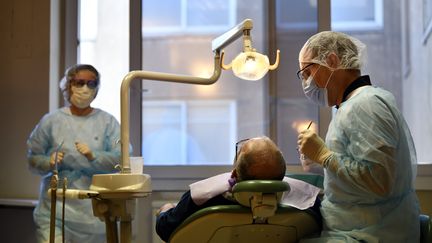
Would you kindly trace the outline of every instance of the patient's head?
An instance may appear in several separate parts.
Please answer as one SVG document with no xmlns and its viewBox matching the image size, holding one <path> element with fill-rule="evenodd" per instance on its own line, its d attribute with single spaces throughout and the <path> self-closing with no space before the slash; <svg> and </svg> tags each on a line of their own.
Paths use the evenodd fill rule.
<svg viewBox="0 0 432 243">
<path fill-rule="evenodd" d="M 281 152 L 274 142 L 267 137 L 263 136 L 249 139 L 243 143 L 240 149 L 237 153 L 236 160 L 234 163 L 233 177 L 235 177 L 237 182 L 245 180 L 282 180 L 285 174 L 286 167 L 284 158 Z"/>
</svg>

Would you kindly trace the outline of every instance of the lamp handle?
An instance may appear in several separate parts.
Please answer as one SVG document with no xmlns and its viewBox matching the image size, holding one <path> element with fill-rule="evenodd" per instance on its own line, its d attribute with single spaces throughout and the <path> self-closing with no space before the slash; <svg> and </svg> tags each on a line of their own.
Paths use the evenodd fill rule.
<svg viewBox="0 0 432 243">
<path fill-rule="evenodd" d="M 278 67 L 280 59 L 280 50 L 278 49 L 276 53 L 276 59 L 274 64 L 269 66 L 269 70 L 274 70 Z"/>
<path fill-rule="evenodd" d="M 221 68 L 225 70 L 227 70 L 231 69 L 232 65 L 232 62 L 227 65 L 224 64 L 224 52 L 222 49 L 221 54 L 221 63 L 220 61 L 221 65 Z"/>
</svg>

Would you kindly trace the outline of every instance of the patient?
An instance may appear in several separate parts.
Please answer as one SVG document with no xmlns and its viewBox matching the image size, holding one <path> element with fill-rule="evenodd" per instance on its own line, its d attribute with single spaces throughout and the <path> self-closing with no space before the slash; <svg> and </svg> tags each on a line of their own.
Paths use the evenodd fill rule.
<svg viewBox="0 0 432 243">
<path fill-rule="evenodd" d="M 283 180 L 286 169 L 285 161 L 281 152 L 275 144 L 267 137 L 257 137 L 242 141 L 236 144 L 236 153 L 229 183 L 232 187 L 237 182 L 248 180 Z M 217 205 L 225 205 L 238 204 L 229 197 L 229 193 L 220 193 L 205 200 L 201 203 L 196 203 L 199 201 L 195 198 L 192 198 L 190 189 L 181 198 L 177 205 L 171 204 L 164 204 L 158 211 L 157 216 L 156 231 L 162 240 L 168 241 L 171 235 L 180 224 L 188 217 L 200 209 Z"/>
</svg>

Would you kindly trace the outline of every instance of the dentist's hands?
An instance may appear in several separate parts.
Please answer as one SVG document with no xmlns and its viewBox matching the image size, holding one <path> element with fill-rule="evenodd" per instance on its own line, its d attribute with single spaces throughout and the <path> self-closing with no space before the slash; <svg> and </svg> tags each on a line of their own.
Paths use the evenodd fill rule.
<svg viewBox="0 0 432 243">
<path fill-rule="evenodd" d="M 89 161 L 94 160 L 95 158 L 92 151 L 87 144 L 82 143 L 78 142 L 75 142 L 75 146 L 78 152 L 85 156 Z"/>
<path fill-rule="evenodd" d="M 322 165 L 333 153 L 333 152 L 328 149 L 324 142 L 316 133 L 311 130 L 303 130 L 298 136 L 298 144 L 299 152 L 305 155 L 309 159 L 313 161 Z"/>
</svg>

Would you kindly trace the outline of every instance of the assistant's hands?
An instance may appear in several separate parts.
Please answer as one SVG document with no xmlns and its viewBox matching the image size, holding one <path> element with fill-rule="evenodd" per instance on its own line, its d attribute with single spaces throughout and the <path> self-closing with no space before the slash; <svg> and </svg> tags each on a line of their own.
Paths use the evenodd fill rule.
<svg viewBox="0 0 432 243">
<path fill-rule="evenodd" d="M 313 161 L 322 165 L 323 165 L 324 161 L 334 153 L 328 149 L 324 142 L 316 133 L 308 129 L 301 132 L 298 136 L 298 144 L 299 152 L 303 154 L 308 158 Z"/>
<path fill-rule="evenodd" d="M 77 142 L 75 142 L 75 146 L 78 152 L 85 156 L 89 161 L 94 160 L 95 158 L 92 151 L 88 145 L 83 143 Z M 64 156 L 64 152 L 53 152 L 52 154 L 51 152 L 49 163 L 51 168 L 52 168 L 56 165 L 55 164 L 57 160 L 57 164 L 61 164 L 63 160 Z"/>
<path fill-rule="evenodd" d="M 52 169 L 55 166 L 56 160 L 59 165 L 62 161 L 64 156 L 64 153 L 62 152 L 53 152 L 53 154 L 52 152 L 50 156 L 50 160 L 49 162 Z M 57 157 L 56 155 L 57 153 Z"/>
<path fill-rule="evenodd" d="M 92 151 L 88 145 L 83 143 L 77 142 L 75 142 L 75 146 L 78 152 L 85 156 L 90 161 L 95 159 L 95 158 Z"/>
</svg>

